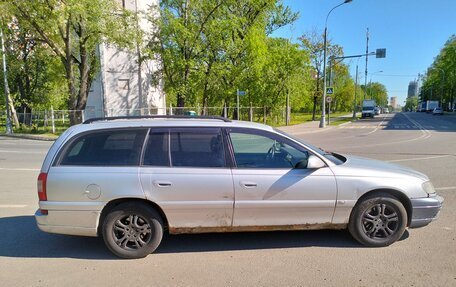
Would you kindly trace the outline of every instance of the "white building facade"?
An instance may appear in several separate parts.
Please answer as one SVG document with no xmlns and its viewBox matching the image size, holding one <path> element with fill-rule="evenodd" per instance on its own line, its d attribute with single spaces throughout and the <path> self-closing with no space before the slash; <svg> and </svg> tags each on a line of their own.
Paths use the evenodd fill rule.
<svg viewBox="0 0 456 287">
<path fill-rule="evenodd" d="M 101 43 L 98 47 L 98 54 L 100 62 L 100 71 L 91 86 L 84 114 L 85 119 L 97 117 L 120 116 L 131 116 L 161 114 L 166 114 L 166 98 L 163 89 L 163 80 L 160 73 L 160 62 L 156 60 L 141 60 L 141 47 L 136 47 L 136 51 L 121 49 L 109 44 Z M 145 15 L 152 5 L 158 5 L 158 0 L 118 0 L 123 8 L 139 13 L 138 26 L 145 31 L 152 31 L 153 28 L 150 22 L 145 19 Z M 146 38 L 144 43 L 148 42 Z"/>
</svg>

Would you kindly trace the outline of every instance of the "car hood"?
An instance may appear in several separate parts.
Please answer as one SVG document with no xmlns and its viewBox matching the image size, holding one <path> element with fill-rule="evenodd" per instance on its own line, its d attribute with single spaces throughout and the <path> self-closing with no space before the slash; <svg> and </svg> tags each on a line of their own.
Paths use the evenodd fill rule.
<svg viewBox="0 0 456 287">
<path fill-rule="evenodd" d="M 376 176 L 393 177 L 397 177 L 410 176 L 422 179 L 424 182 L 430 179 L 424 174 L 415 170 L 399 165 L 386 162 L 378 160 L 371 159 L 348 155 L 342 155 L 346 158 L 346 162 L 343 164 L 336 167 L 341 167 L 335 172 L 339 175 L 356 176 Z"/>
</svg>

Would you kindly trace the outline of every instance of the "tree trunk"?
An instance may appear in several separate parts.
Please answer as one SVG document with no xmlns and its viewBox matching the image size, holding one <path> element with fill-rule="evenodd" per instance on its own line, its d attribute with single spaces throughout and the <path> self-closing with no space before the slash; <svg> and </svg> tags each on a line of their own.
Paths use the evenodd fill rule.
<svg viewBox="0 0 456 287">
<path fill-rule="evenodd" d="M 12 121 L 13 123 L 16 128 L 19 128 L 20 126 L 16 111 L 15 107 L 14 106 L 13 99 L 12 99 L 10 94 L 8 94 L 8 98 L 10 113 L 11 111 Z"/>
</svg>

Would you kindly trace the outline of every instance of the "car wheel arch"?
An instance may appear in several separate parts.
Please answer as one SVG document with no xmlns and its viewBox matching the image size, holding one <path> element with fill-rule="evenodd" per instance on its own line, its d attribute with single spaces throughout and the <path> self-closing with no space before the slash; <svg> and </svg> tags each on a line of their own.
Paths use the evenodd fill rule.
<svg viewBox="0 0 456 287">
<path fill-rule="evenodd" d="M 161 207 L 157 204 L 156 203 L 149 200 L 137 198 L 119 198 L 121 199 L 116 199 L 109 202 L 105 205 L 99 217 L 97 229 L 97 234 L 98 236 L 102 235 L 102 231 L 103 223 L 104 220 L 111 210 L 112 210 L 117 206 L 121 204 L 128 203 L 135 203 L 133 202 L 142 203 L 148 205 L 150 208 L 155 210 L 160 215 L 162 220 L 163 220 L 163 226 L 165 230 L 168 230 L 168 221 L 166 216 Z"/>
<path fill-rule="evenodd" d="M 412 216 L 412 205 L 410 200 L 403 192 L 393 189 L 388 189 L 382 188 L 384 189 L 377 189 L 371 190 L 363 194 L 357 201 L 355 205 L 355 206 L 359 204 L 368 198 L 372 198 L 377 196 L 386 195 L 392 196 L 401 202 L 405 209 L 407 213 L 407 226 L 409 226 L 411 222 Z M 356 208 L 353 208 L 352 210 L 352 211 Z"/>
</svg>

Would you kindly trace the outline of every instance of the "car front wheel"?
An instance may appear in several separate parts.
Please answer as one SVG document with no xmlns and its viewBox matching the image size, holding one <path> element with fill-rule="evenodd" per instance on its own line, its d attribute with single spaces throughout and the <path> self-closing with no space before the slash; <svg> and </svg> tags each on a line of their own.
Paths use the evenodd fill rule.
<svg viewBox="0 0 456 287">
<path fill-rule="evenodd" d="M 142 258 L 153 252 L 157 248 L 161 241 L 163 234 L 163 224 L 160 215 L 150 207 L 141 203 L 125 203 L 117 206 L 107 215 L 103 222 L 103 238 L 106 245 L 111 252 L 122 258 L 131 259 Z"/>
<path fill-rule="evenodd" d="M 406 227 L 407 221 L 407 213 L 401 202 L 395 198 L 387 194 L 382 194 L 367 198 L 356 205 L 351 214 L 348 228 L 352 236 L 358 241 L 364 245 L 371 247 L 381 247 L 390 245 L 402 237 Z"/>
</svg>

